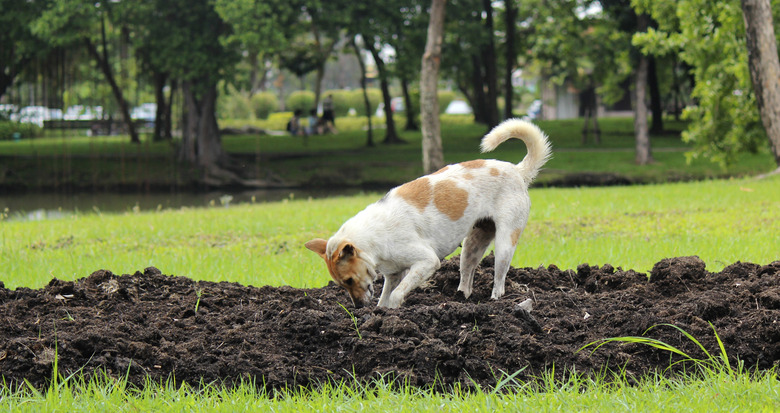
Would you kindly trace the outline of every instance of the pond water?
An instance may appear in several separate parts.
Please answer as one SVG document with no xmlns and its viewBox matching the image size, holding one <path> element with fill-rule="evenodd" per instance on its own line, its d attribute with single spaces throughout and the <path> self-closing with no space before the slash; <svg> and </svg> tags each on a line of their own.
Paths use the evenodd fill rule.
<svg viewBox="0 0 780 413">
<path fill-rule="evenodd" d="M 260 190 L 229 192 L 231 191 L 159 193 L 93 193 L 71 194 L 45 193 L 30 193 L 7 195 L 0 195 L 0 218 L 10 220 L 36 220 L 57 219 L 80 213 L 145 211 L 167 209 L 177 209 L 183 207 L 206 207 L 235 205 L 243 203 L 279 201 L 285 199 L 325 198 L 334 196 L 353 195 L 365 192 L 359 189 L 333 190 L 315 189 L 269 189 Z"/>
</svg>

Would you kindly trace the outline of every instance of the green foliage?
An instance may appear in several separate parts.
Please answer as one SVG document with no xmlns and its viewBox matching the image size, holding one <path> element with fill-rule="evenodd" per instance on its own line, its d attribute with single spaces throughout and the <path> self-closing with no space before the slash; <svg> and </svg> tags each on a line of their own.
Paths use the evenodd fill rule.
<svg viewBox="0 0 780 413">
<path fill-rule="evenodd" d="M 255 117 L 259 119 L 267 119 L 270 114 L 278 110 L 279 106 L 278 98 L 275 93 L 266 91 L 255 94 L 251 99 L 251 104 Z"/>
<path fill-rule="evenodd" d="M 648 12 L 659 24 L 658 29 L 634 36 L 633 43 L 642 48 L 642 52 L 661 55 L 675 53 L 690 66 L 696 83 L 691 95 L 699 104 L 684 109 L 683 116 L 691 121 L 689 129 L 683 133 L 683 139 L 696 145 L 691 157 L 703 156 L 722 165 L 728 165 L 735 161 L 737 153 L 762 151 L 766 149 L 768 140 L 760 120 L 749 72 L 744 24 L 739 0 L 666 0 L 662 1 L 632 0 L 632 4 L 639 10 Z M 780 14 L 780 3 L 772 2 L 775 15 Z M 775 19 L 776 34 L 780 35 L 778 28 L 779 20 Z"/>
<path fill-rule="evenodd" d="M 42 129 L 36 125 L 29 123 L 20 123 L 0 120 L 0 140 L 10 140 L 15 139 L 14 134 L 18 133 L 19 139 L 25 139 L 40 136 Z"/>
<path fill-rule="evenodd" d="M 365 116 L 366 112 L 362 89 L 358 88 L 353 90 L 330 90 L 325 92 L 322 96 L 333 95 L 334 107 L 335 116 L 347 116 L 350 109 L 355 109 L 358 116 Z M 368 88 L 367 93 L 371 109 L 371 114 L 373 115 L 382 99 L 382 95 L 380 90 L 375 88 Z"/>
<path fill-rule="evenodd" d="M 250 119 L 253 115 L 253 110 L 252 103 L 246 93 L 239 92 L 232 85 L 228 85 L 226 93 L 221 93 L 218 97 L 217 117 L 220 119 Z"/>
<path fill-rule="evenodd" d="M 303 90 L 293 92 L 285 99 L 286 109 L 289 111 L 301 110 L 303 114 L 307 114 L 310 109 L 314 108 L 315 96 L 314 92 Z"/>
</svg>

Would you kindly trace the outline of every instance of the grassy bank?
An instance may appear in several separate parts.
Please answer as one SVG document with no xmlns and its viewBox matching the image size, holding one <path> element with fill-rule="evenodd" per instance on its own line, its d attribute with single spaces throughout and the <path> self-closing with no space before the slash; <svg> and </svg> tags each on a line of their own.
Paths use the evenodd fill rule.
<svg viewBox="0 0 780 413">
<path fill-rule="evenodd" d="M 238 282 L 247 285 L 291 285 L 297 287 L 319 287 L 330 280 L 320 259 L 301 245 L 313 237 L 329 237 L 343 221 L 382 195 L 373 193 L 360 196 L 193 209 L 135 211 L 121 214 L 88 213 L 39 222 L 0 221 L 0 266 L 5 287 L 41 287 L 53 277 L 72 281 L 103 267 L 122 274 L 154 265 L 166 273 L 202 280 Z M 698 254 L 713 272 L 737 260 L 767 263 L 778 259 L 777 236 L 780 231 L 780 177 L 765 180 L 726 180 L 642 186 L 577 189 L 535 189 L 530 192 L 533 204 L 531 219 L 514 258 L 513 266 L 557 265 L 569 269 L 583 262 L 621 266 L 644 272 L 663 257 Z M 775 372 L 753 375 L 711 369 L 703 376 L 671 380 L 653 376 L 637 387 L 621 381 L 577 378 L 539 388 L 497 379 L 505 393 L 493 393 L 491 388 L 468 395 L 457 392 L 441 395 L 410 388 L 393 390 L 384 382 L 366 388 L 349 384 L 326 386 L 313 392 L 292 390 L 272 398 L 246 386 L 231 391 L 212 386 L 199 390 L 156 385 L 140 391 L 127 388 L 121 381 L 82 383 L 75 379 L 57 384 L 43 394 L 27 389 L 0 388 L 0 407 L 17 411 L 63 410 L 228 411 L 255 409 L 282 411 L 317 410 L 491 411 L 540 410 L 594 411 L 613 410 L 759 411 L 780 402 L 780 389 Z"/>
<path fill-rule="evenodd" d="M 0 152 L 4 166 L 0 167 L 0 187 L 20 189 L 36 188 L 98 190 L 117 188 L 138 191 L 198 187 L 199 171 L 176 161 L 175 142 L 150 142 L 147 136 L 140 145 L 131 145 L 126 137 L 88 137 L 50 131 L 46 137 L 19 141 L 0 141 Z M 421 160 L 421 135 L 419 131 L 400 132 L 404 145 L 384 145 L 384 129 L 374 130 L 375 147 L 368 147 L 362 119 L 345 118 L 338 120 L 340 131 L 337 135 L 314 136 L 308 138 L 270 135 L 227 135 L 223 137 L 223 149 L 235 156 L 247 175 L 280 177 L 288 186 L 333 187 L 370 185 L 388 187 L 410 180 L 422 174 Z M 582 119 L 538 122 L 552 140 L 554 156 L 539 177 L 539 185 L 559 185 L 568 174 L 609 174 L 619 177 L 621 182 L 655 183 L 668 181 L 706 179 L 718 177 L 752 175 L 775 169 L 769 152 L 742 155 L 734 165 L 724 168 L 703 159 L 686 162 L 686 146 L 679 138 L 685 124 L 668 120 L 666 133 L 651 136 L 656 163 L 642 167 L 635 166 L 633 127 L 631 118 L 601 119 L 602 144 L 581 143 Z M 475 124 L 468 117 L 444 116 L 442 130 L 445 163 L 453 163 L 481 157 L 488 157 L 517 162 L 526 154 L 522 142 L 509 141 L 490 154 L 480 154 L 478 150 L 479 139 L 487 132 L 484 126 Z M 232 121 L 226 125 L 239 126 L 244 122 Z"/>
<path fill-rule="evenodd" d="M 54 220 L 30 222 L 3 221 L 0 225 L 0 268 L 4 269 L 3 281 L 10 289 L 19 286 L 41 287 L 53 277 L 71 280 L 103 268 L 119 273 L 130 273 L 154 265 L 166 273 L 213 281 L 232 281 L 254 285 L 320 286 L 329 281 L 320 259 L 301 246 L 310 238 L 329 236 L 349 217 L 381 197 L 378 192 L 360 196 L 254 204 L 243 204 L 199 209 L 139 210 L 122 214 L 85 213 Z M 737 260 L 765 263 L 777 259 L 777 235 L 780 231 L 778 178 L 763 180 L 710 181 L 659 185 L 579 189 L 573 188 L 533 189 L 531 217 L 513 261 L 513 266 L 533 266 L 555 264 L 562 268 L 572 268 L 585 261 L 593 265 L 607 263 L 646 272 L 660 259 L 671 256 L 698 255 L 715 270 Z"/>
</svg>

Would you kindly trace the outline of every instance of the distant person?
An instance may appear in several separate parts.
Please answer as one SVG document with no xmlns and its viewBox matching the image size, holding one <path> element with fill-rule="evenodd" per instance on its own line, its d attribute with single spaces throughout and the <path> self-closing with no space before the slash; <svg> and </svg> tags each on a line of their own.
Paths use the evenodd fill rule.
<svg viewBox="0 0 780 413">
<path fill-rule="evenodd" d="M 332 133 L 337 133 L 335 126 L 334 103 L 332 94 L 329 94 L 323 101 L 323 118 L 326 128 Z"/>
<path fill-rule="evenodd" d="M 308 135 L 322 134 L 320 126 L 316 108 L 309 111 L 308 121 L 308 125 L 306 131 Z"/>
<path fill-rule="evenodd" d="M 288 121 L 287 126 L 287 130 L 292 136 L 296 136 L 303 135 L 303 128 L 301 127 L 300 120 L 303 111 L 297 108 L 294 112 L 293 117 Z"/>
</svg>

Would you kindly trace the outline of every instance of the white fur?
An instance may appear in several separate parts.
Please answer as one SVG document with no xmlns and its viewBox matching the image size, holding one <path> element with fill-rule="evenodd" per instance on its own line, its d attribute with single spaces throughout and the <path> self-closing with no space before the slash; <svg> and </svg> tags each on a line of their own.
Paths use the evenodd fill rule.
<svg viewBox="0 0 780 413">
<path fill-rule="evenodd" d="M 386 277 L 378 305 L 393 308 L 400 307 L 409 291 L 427 281 L 439 266 L 442 259 L 453 251 L 462 243 L 460 291 L 467 297 L 472 293 L 473 273 L 492 240 L 496 257 L 492 299 L 499 299 L 504 293 L 505 276 L 516 247 L 515 240 L 525 227 L 531 206 L 527 188 L 551 153 L 549 142 L 540 129 L 531 123 L 517 119 L 509 119 L 496 127 L 482 139 L 482 152 L 490 151 L 509 138 L 523 139 L 528 149 L 528 155 L 518 165 L 496 160 L 486 160 L 484 166 L 477 169 L 465 167 L 461 164 L 449 165 L 445 171 L 427 176 L 432 186 L 443 180 L 449 180 L 468 193 L 468 204 L 462 216 L 454 222 L 431 202 L 422 211 L 397 194 L 399 188 L 394 188 L 381 200 L 371 205 L 346 222 L 328 241 L 325 255 L 330 258 L 339 246 L 346 242 L 355 246 L 361 259 Z M 494 234 L 489 225 L 474 225 L 489 219 L 496 225 Z M 364 298 L 370 300 L 370 290 Z"/>
</svg>

